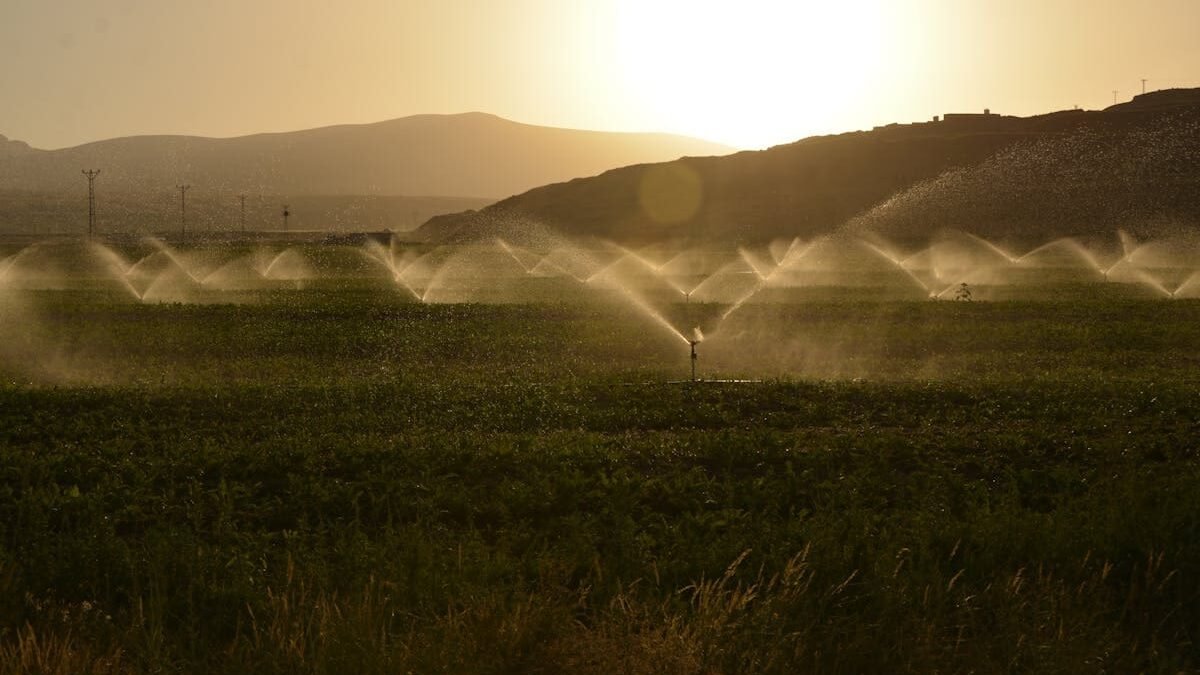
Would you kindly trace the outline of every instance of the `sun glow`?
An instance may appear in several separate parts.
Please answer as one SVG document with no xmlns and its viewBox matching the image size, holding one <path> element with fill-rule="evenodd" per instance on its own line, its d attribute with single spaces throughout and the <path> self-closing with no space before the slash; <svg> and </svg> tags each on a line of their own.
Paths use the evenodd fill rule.
<svg viewBox="0 0 1200 675">
<path fill-rule="evenodd" d="M 840 129 L 839 117 L 863 105 L 887 53 L 885 18 L 881 0 L 842 0 L 838 2 L 815 2 L 811 0 L 743 0 L 737 3 L 713 0 L 621 0 L 617 25 L 619 71 L 631 98 L 664 127 L 751 149 L 807 135 L 815 129 Z"/>
</svg>

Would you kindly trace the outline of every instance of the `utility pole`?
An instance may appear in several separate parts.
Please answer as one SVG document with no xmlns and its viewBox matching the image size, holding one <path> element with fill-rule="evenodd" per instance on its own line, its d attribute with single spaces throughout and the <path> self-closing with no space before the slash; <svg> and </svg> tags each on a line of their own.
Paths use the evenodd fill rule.
<svg viewBox="0 0 1200 675">
<path fill-rule="evenodd" d="M 95 223 L 95 208 L 94 179 L 102 172 L 99 170 L 83 170 L 82 174 L 86 176 L 88 181 L 88 237 L 93 236 Z"/>
<path fill-rule="evenodd" d="M 240 229 L 242 234 L 245 234 L 245 206 L 246 194 L 239 194 L 240 206 Z"/>
<path fill-rule="evenodd" d="M 1146 87 L 1148 80 L 1144 78 L 1142 80 L 1141 78 L 1142 90 L 1142 91 L 1143 96 L 1146 92 Z"/>
<path fill-rule="evenodd" d="M 1116 105 L 1118 101 L 1118 90 L 1114 90 L 1112 91 L 1113 97 L 1113 104 Z"/>
<path fill-rule="evenodd" d="M 177 189 L 179 189 L 181 198 L 181 231 L 182 237 L 186 238 L 186 193 L 192 186 L 185 184 L 183 185 L 177 185 Z"/>
<path fill-rule="evenodd" d="M 283 207 L 282 215 L 283 221 L 283 227 L 285 234 L 288 230 L 288 219 L 290 215 L 289 207 L 286 203 Z"/>
</svg>

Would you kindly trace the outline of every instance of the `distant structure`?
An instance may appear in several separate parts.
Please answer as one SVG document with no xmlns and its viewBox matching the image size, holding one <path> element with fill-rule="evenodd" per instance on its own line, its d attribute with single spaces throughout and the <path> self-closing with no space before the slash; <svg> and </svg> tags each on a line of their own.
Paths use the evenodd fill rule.
<svg viewBox="0 0 1200 675">
<path fill-rule="evenodd" d="M 1018 118 L 993 113 L 988 107 L 981 113 L 949 113 L 933 116 L 931 121 L 908 124 L 902 124 L 896 123 L 874 127 L 875 131 L 930 126 L 936 126 L 949 127 L 966 131 L 983 131 L 1003 129 L 1007 123 Z"/>
<path fill-rule="evenodd" d="M 88 181 L 88 237 L 93 236 L 95 223 L 95 206 L 94 179 L 102 172 L 99 170 L 83 170 L 82 174 L 86 176 Z"/>
<path fill-rule="evenodd" d="M 999 118 L 999 115 L 993 115 L 989 109 L 985 108 L 982 114 L 976 113 L 948 113 L 942 116 L 943 123 L 952 124 L 974 123 L 982 121 L 992 121 Z"/>
<path fill-rule="evenodd" d="M 177 189 L 179 189 L 181 198 L 181 236 L 186 237 L 186 193 L 192 186 L 185 184 L 183 185 L 176 185 Z"/>
<path fill-rule="evenodd" d="M 282 211 L 283 225 L 284 232 L 288 232 L 288 219 L 290 215 L 289 206 L 285 204 Z"/>
</svg>

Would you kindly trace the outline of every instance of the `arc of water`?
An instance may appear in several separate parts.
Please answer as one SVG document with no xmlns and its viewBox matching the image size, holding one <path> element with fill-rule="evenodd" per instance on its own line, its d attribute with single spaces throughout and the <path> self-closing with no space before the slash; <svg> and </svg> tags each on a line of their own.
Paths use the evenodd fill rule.
<svg viewBox="0 0 1200 675">
<path fill-rule="evenodd" d="M 1197 291 L 1200 291 L 1200 270 L 1197 270 L 1187 277 L 1176 289 L 1172 295 L 1175 298 L 1194 297 L 1189 293 L 1192 293 L 1192 286 L 1196 287 Z"/>
<path fill-rule="evenodd" d="M 1133 254 L 1140 246 L 1135 238 L 1130 235 L 1123 229 L 1118 229 L 1117 232 L 1118 239 L 1121 245 L 1124 254 L 1123 259 L 1132 257 Z"/>
<path fill-rule="evenodd" d="M 623 253 L 615 259 L 602 267 L 585 279 L 584 282 L 590 284 L 608 274 L 607 273 L 627 258 Z"/>
<path fill-rule="evenodd" d="M 801 238 L 795 236 L 788 244 L 781 254 L 776 254 L 776 248 L 773 244 L 768 246 L 768 252 L 774 260 L 776 267 L 785 260 L 799 247 L 803 245 Z"/>
<path fill-rule="evenodd" d="M 414 287 L 410 285 L 397 276 L 395 281 L 419 302 L 424 302 L 423 295 L 417 291 Z"/>
<path fill-rule="evenodd" d="M 1134 268 L 1134 275 L 1144 284 L 1167 298 L 1174 298 L 1175 294 L 1167 289 L 1161 280 L 1155 278 L 1145 271 L 1139 268 Z"/>
<path fill-rule="evenodd" d="M 638 253 L 619 245 L 617 245 L 620 250 L 624 252 L 627 256 L 647 269 L 657 278 L 661 280 L 685 298 L 688 294 L 688 290 L 681 286 L 678 282 L 667 275 L 662 274 L 661 269 L 668 263 L 675 259 L 677 256 L 660 265 L 655 265 L 654 263 Z"/>
<path fill-rule="evenodd" d="M 168 264 L 172 264 L 170 258 L 160 252 L 156 251 L 139 259 L 128 267 L 124 272 L 125 275 L 132 276 L 143 271 L 143 267 L 149 266 L 151 260 L 154 260 L 156 256 L 166 257 Z"/>
<path fill-rule="evenodd" d="M 584 280 L 550 260 L 545 256 L 534 267 L 527 271 L 530 276 L 547 275 L 539 270 L 548 269 L 556 275 L 561 276 L 568 277 L 580 282 Z"/>
<path fill-rule="evenodd" d="M 790 247 L 787 253 L 776 268 L 769 276 L 768 280 L 773 277 L 780 271 L 790 266 L 795 266 L 805 259 L 812 252 L 813 252 L 818 244 L 829 239 L 829 236 L 816 238 L 804 244 L 798 237 L 794 242 L 794 246 Z"/>
<path fill-rule="evenodd" d="M 418 302 L 424 302 L 424 294 L 417 289 L 407 278 L 410 272 L 415 269 L 416 264 L 437 252 L 441 251 L 444 247 L 439 247 L 416 256 L 406 261 L 397 261 L 393 244 L 386 251 L 381 244 L 369 240 L 364 253 L 369 259 L 382 265 L 390 274 L 394 283 L 405 290 Z M 428 291 L 429 283 L 424 290 Z"/>
<path fill-rule="evenodd" d="M 110 267 L 114 277 L 136 300 L 140 301 L 144 300 L 144 293 L 137 290 L 129 279 L 129 273 L 133 266 L 126 261 L 118 254 L 107 247 L 95 242 L 90 242 L 91 249 L 100 256 L 103 261 Z"/>
<path fill-rule="evenodd" d="M 583 248 L 570 245 L 564 245 L 554 248 L 543 260 L 543 264 L 551 265 L 562 270 L 572 278 L 581 283 L 585 283 L 594 271 L 605 266 Z M 556 261 L 557 257 L 562 261 Z"/>
<path fill-rule="evenodd" d="M 433 273 L 419 296 L 421 303 L 428 303 L 430 294 L 439 284 L 449 268 L 448 259 L 439 267 Z M 423 258 L 434 252 L 432 251 L 421 257 Z M 406 269 L 412 269 L 411 265 Z M 409 288 L 415 293 L 415 289 Z M 402 281 L 406 286 L 408 284 Z"/>
<path fill-rule="evenodd" d="M 764 280 L 773 271 L 774 266 L 765 265 L 762 261 L 756 260 L 752 254 L 748 250 L 743 247 L 739 247 L 738 250 L 739 255 L 753 271 L 757 275 L 760 280 Z"/>
<path fill-rule="evenodd" d="M 270 279 L 275 267 L 279 264 L 280 260 L 287 254 L 293 250 L 293 249 L 289 247 L 281 251 L 275 255 L 262 272 L 261 275 L 264 279 Z"/>
<path fill-rule="evenodd" d="M 683 293 L 685 297 L 690 299 L 691 295 L 715 273 L 704 276 L 702 263 L 700 272 L 693 274 L 682 272 L 672 273 L 668 271 L 678 264 L 688 263 L 687 256 L 695 256 L 700 255 L 699 251 L 694 249 L 681 252 L 673 256 L 665 262 L 658 266 L 657 273 L 660 278 L 675 289 Z M 699 278 L 694 283 L 686 284 L 684 279 Z"/>
<path fill-rule="evenodd" d="M 1063 237 L 1037 247 L 1017 258 L 1016 264 L 1023 264 L 1031 257 L 1043 251 L 1047 251 L 1056 247 L 1063 247 L 1081 259 L 1091 268 L 1099 274 L 1105 275 L 1106 273 L 1101 264 L 1092 252 L 1072 237 Z"/>
<path fill-rule="evenodd" d="M 153 246 L 166 255 L 169 260 L 192 281 L 201 286 L 203 282 L 195 276 L 188 268 L 174 250 L 169 247 L 166 243 L 153 237 L 147 239 Z"/>
<path fill-rule="evenodd" d="M 36 243 L 25 247 L 16 253 L 6 258 L 4 261 L 7 265 L 0 267 L 0 278 L 6 279 L 10 276 L 20 260 L 26 257 L 41 247 L 40 243 Z"/>
<path fill-rule="evenodd" d="M 709 276 L 698 283 L 688 293 L 689 297 L 702 296 L 708 286 L 715 284 L 722 280 L 735 275 L 754 276 L 756 285 L 763 278 L 750 264 L 741 259 L 737 259 L 724 265 Z"/>
<path fill-rule="evenodd" d="M 763 289 L 770 285 L 775 277 L 781 270 L 796 265 L 808 255 L 822 238 L 813 239 L 801 249 L 795 249 L 796 243 L 801 240 L 797 238 L 793 240 L 793 244 L 780 262 L 766 277 L 762 279 L 747 293 L 738 300 L 720 316 L 719 322 L 723 322 Z"/>
<path fill-rule="evenodd" d="M 369 261 L 380 264 L 394 276 L 396 272 L 395 267 L 395 255 L 392 249 L 385 250 L 382 244 L 374 240 L 368 240 L 362 249 L 359 249 L 362 253 Z"/>
<path fill-rule="evenodd" d="M 501 238 L 497 237 L 496 242 L 527 274 L 542 261 L 543 258 L 518 247 L 511 245 Z M 522 259 L 521 254 L 533 258 L 537 258 L 537 262 L 530 265 L 527 261 Z"/>
<path fill-rule="evenodd" d="M 649 303 L 623 284 L 618 282 L 615 285 L 618 291 L 627 297 L 633 305 L 673 335 L 686 344 L 690 344 L 688 338 L 660 313 L 653 308 Z"/>
<path fill-rule="evenodd" d="M 245 257 L 241 257 L 233 259 L 205 274 L 202 280 L 202 285 L 209 286 L 219 279 L 223 272 L 227 272 L 230 269 L 236 267 L 237 264 L 245 262 Z M 255 269 L 253 265 L 250 265 L 251 269 L 255 274 L 259 274 L 259 270 Z"/>
<path fill-rule="evenodd" d="M 602 267 L 584 280 L 584 284 L 591 284 L 606 279 L 616 285 L 623 286 L 623 282 L 614 278 L 613 271 L 622 263 L 626 261 L 632 261 L 650 271 L 654 277 L 662 280 L 674 291 L 685 297 L 687 292 L 667 279 L 663 279 L 658 273 L 657 268 L 651 263 L 630 250 L 619 245 L 613 244 L 622 253 L 619 257 L 610 263 Z"/>
<path fill-rule="evenodd" d="M 385 249 L 382 244 L 374 241 L 368 241 L 363 250 L 364 255 L 371 261 L 380 264 L 394 276 L 410 265 L 415 260 L 421 258 L 420 254 L 406 260 L 403 256 L 398 256 L 395 246 L 391 245 Z"/>
<path fill-rule="evenodd" d="M 410 283 L 406 277 L 415 268 L 416 264 L 440 249 L 439 247 L 418 256 L 410 260 L 405 264 L 395 269 L 393 279 L 395 283 L 399 285 L 407 291 L 419 302 L 424 302 L 424 296 L 414 285 Z M 431 283 L 427 283 L 425 290 L 427 291 Z M 432 281 L 432 274 L 430 281 Z"/>
<path fill-rule="evenodd" d="M 989 250 L 1002 258 L 1011 264 L 1017 263 L 1017 258 L 1004 249 L 986 239 L 972 233 L 963 231 L 962 234 L 971 239 L 983 245 Z"/>
<path fill-rule="evenodd" d="M 926 293 L 930 293 L 931 289 L 911 270 L 907 268 L 896 258 L 874 244 L 864 239 L 859 240 L 865 247 L 893 265 L 904 273 L 908 279 L 912 281 Z"/>
<path fill-rule="evenodd" d="M 1123 249 L 1124 255 L 1109 267 L 1101 272 L 1107 278 L 1112 271 L 1123 265 L 1127 265 L 1136 269 L 1140 272 L 1133 260 L 1134 257 L 1145 245 L 1136 245 L 1131 248 L 1126 249 L 1123 242 Z"/>
<path fill-rule="evenodd" d="M 928 255 L 932 256 L 934 251 L 934 246 L 932 245 L 915 252 L 907 257 L 900 260 L 900 264 L 906 268 L 912 269 L 913 261 L 922 256 Z"/>
<path fill-rule="evenodd" d="M 659 312 L 652 305 L 619 279 L 610 279 L 611 286 L 628 299 L 633 306 L 669 333 L 689 345 L 690 343 L 686 336 Z M 604 278 L 607 273 L 624 260 L 628 259 L 636 261 L 642 265 L 653 269 L 653 264 L 626 248 L 612 243 L 622 253 L 614 260 L 608 264 L 603 266 L 586 278 L 579 278 L 573 274 L 569 275 L 583 285 L 589 286 Z M 548 260 L 546 255 L 539 264 L 558 266 Z"/>
</svg>

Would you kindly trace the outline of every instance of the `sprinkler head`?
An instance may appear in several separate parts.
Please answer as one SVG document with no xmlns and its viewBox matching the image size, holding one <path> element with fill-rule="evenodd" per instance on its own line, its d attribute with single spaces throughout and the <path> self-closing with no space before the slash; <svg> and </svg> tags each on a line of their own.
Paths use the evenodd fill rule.
<svg viewBox="0 0 1200 675">
<path fill-rule="evenodd" d="M 696 340 L 689 340 L 691 365 L 691 382 L 697 382 L 696 373 L 696 365 L 697 361 L 696 346 L 699 342 Z"/>
</svg>

